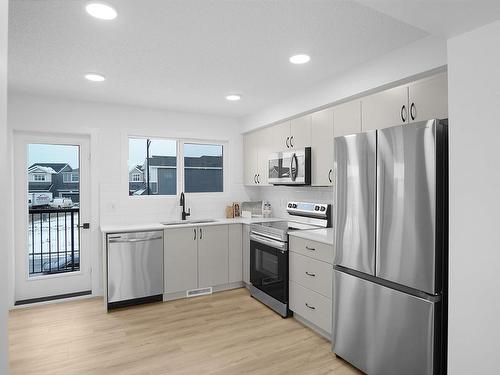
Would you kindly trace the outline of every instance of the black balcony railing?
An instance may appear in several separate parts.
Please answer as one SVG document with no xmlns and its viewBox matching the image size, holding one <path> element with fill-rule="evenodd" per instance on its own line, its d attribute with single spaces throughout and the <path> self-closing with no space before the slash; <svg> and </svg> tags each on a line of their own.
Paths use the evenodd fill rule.
<svg viewBox="0 0 500 375">
<path fill-rule="evenodd" d="M 79 208 L 45 209 L 29 209 L 28 245 L 29 275 L 32 276 L 77 271 L 80 269 L 80 263 L 79 212 Z"/>
</svg>

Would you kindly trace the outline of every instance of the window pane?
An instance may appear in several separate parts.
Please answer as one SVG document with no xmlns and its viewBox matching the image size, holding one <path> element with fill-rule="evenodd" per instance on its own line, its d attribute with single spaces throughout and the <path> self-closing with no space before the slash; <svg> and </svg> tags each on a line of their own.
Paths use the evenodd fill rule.
<svg viewBox="0 0 500 375">
<path fill-rule="evenodd" d="M 184 144 L 184 165 L 185 187 L 185 191 L 189 193 L 204 192 L 223 192 L 223 145 L 189 144 Z"/>
<path fill-rule="evenodd" d="M 176 176 L 176 167 L 177 163 L 176 156 L 177 153 L 175 140 L 136 138 L 129 138 L 129 158 L 128 162 L 129 170 L 129 195 L 176 195 L 176 189 L 177 185 Z M 149 190 L 148 187 L 148 179 L 149 181 Z"/>
</svg>

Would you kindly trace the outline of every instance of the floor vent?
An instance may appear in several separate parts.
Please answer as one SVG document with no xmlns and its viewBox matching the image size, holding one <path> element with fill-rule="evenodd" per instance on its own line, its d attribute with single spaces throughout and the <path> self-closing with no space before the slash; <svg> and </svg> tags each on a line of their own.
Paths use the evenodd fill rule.
<svg viewBox="0 0 500 375">
<path fill-rule="evenodd" d="M 212 294 L 212 287 L 209 287 L 205 288 L 196 289 L 192 290 L 188 290 L 186 293 L 186 297 L 196 297 L 196 296 Z"/>
</svg>

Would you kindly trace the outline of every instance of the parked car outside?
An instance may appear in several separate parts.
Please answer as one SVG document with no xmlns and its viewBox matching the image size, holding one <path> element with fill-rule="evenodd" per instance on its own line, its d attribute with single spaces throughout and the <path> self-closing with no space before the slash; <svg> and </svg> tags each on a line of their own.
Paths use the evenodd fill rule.
<svg viewBox="0 0 500 375">
<path fill-rule="evenodd" d="M 71 198 L 54 198 L 50 205 L 53 208 L 71 208 L 73 205 Z"/>
</svg>

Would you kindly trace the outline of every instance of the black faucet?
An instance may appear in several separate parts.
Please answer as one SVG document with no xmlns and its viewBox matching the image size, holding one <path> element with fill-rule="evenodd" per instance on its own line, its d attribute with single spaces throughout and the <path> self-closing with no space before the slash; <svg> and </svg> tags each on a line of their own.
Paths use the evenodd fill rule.
<svg viewBox="0 0 500 375">
<path fill-rule="evenodd" d="M 190 208 L 189 208 L 187 213 L 185 210 L 185 197 L 184 192 L 181 192 L 180 197 L 180 206 L 182 206 L 182 220 L 186 220 L 186 217 L 190 216 Z"/>
</svg>

